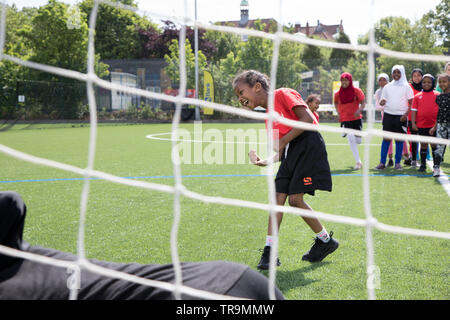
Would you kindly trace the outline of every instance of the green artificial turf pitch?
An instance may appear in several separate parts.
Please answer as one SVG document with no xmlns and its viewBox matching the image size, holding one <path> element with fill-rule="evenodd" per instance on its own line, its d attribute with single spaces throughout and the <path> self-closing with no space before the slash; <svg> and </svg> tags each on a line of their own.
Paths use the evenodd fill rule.
<svg viewBox="0 0 450 320">
<path fill-rule="evenodd" d="M 173 195 L 113 183 L 103 180 L 91 180 L 86 225 L 86 249 L 88 258 L 120 262 L 157 263 L 171 263 L 170 236 L 173 219 Z M 311 247 L 314 235 L 300 217 L 286 213 L 280 230 L 279 257 L 282 264 L 277 270 L 276 283 L 287 299 L 367 299 L 365 228 L 322 220 L 328 231 L 334 230 L 334 237 L 341 243 L 339 249 L 320 263 L 313 264 L 301 260 L 301 256 Z M 0 153 L 0 190 L 13 190 L 20 193 L 28 207 L 24 238 L 29 243 L 76 253 L 81 192 L 83 185 L 82 177 L 57 169 L 25 162 Z M 178 250 L 182 261 L 228 260 L 248 265 L 255 270 L 261 254 L 259 249 L 264 246 L 268 213 L 261 210 L 205 203 L 181 197 L 181 221 L 178 237 Z M 449 299 L 449 240 L 425 237 L 398 235 L 374 230 L 375 265 L 380 269 L 380 286 L 376 291 L 377 299 Z M 379 162 L 381 138 L 373 138 L 370 147 L 370 195 L 372 215 L 382 223 L 410 228 L 448 232 L 450 228 L 449 197 L 439 182 L 431 176 L 430 168 L 424 175 L 409 166 L 400 172 L 390 169 L 380 172 L 373 169 Z M 123 177 L 173 186 L 175 181 L 171 156 L 172 144 L 170 139 L 171 124 L 136 124 L 132 125 L 99 125 L 94 169 Z M 0 143 L 26 153 L 83 168 L 87 167 L 88 147 L 90 128 L 86 125 L 61 124 L 57 125 L 17 125 L 7 131 L 0 132 Z M 268 203 L 267 178 L 259 168 L 248 163 L 210 164 L 204 162 L 199 164 L 181 164 L 182 183 L 187 189 L 203 194 Z M 353 171 L 354 161 L 346 139 L 337 134 L 321 132 L 326 142 L 333 179 L 333 192 L 318 191 L 315 196 L 305 196 L 307 202 L 317 211 L 364 219 L 362 171 Z M 202 130 L 216 129 L 215 133 L 230 130 L 264 130 L 264 124 L 254 123 L 202 124 Z M 194 128 L 194 124 L 186 123 L 179 126 L 191 133 Z M 448 157 L 441 168 L 448 173 L 450 168 Z M 202 144 L 202 151 L 213 145 L 209 142 Z M 145 138 L 154 133 L 160 140 Z M 360 156 L 364 156 L 364 147 L 360 146 Z M 250 145 L 243 145 L 247 153 Z"/>
</svg>

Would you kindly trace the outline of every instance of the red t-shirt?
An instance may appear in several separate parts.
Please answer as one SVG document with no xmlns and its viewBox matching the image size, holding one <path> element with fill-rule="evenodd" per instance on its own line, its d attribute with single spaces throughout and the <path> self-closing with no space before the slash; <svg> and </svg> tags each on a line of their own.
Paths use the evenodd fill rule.
<svg viewBox="0 0 450 320">
<path fill-rule="evenodd" d="M 421 91 L 416 90 L 412 85 L 410 82 L 409 84 L 413 91 L 414 97 L 417 94 L 421 92 Z M 408 120 L 411 121 L 412 111 L 410 111 L 408 115 Z M 411 107 L 412 109 L 412 106 Z"/>
<path fill-rule="evenodd" d="M 339 95 L 339 91 L 337 91 L 334 95 L 334 100 L 338 105 L 338 110 L 340 117 L 340 122 L 357 120 L 362 118 L 362 114 L 361 114 L 357 117 L 354 116 L 359 107 L 359 104 L 365 99 L 365 95 L 361 89 L 355 87 L 355 97 L 353 101 L 349 103 L 343 103 L 345 104 L 340 103 Z"/>
<path fill-rule="evenodd" d="M 299 120 L 294 111 L 294 107 L 299 106 L 303 107 L 308 109 L 308 107 L 298 92 L 292 89 L 288 88 L 281 88 L 274 91 L 274 111 L 278 113 L 282 117 L 292 120 Z M 293 128 L 275 121 L 273 123 L 274 139 L 280 139 L 288 133 L 291 129 Z M 317 119 L 313 122 L 317 124 Z M 267 127 L 267 121 L 266 119 L 266 129 Z"/>
<path fill-rule="evenodd" d="M 439 108 L 436 102 L 436 98 L 440 93 L 436 91 L 432 91 L 426 92 L 422 91 L 414 96 L 411 111 L 417 111 L 416 118 L 416 124 L 418 128 L 430 128 L 434 126 L 437 120 L 437 115 Z"/>
</svg>

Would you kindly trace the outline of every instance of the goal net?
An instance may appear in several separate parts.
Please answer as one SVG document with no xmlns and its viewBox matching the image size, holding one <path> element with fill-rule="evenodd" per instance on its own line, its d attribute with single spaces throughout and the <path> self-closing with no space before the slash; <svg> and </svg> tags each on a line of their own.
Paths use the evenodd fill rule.
<svg viewBox="0 0 450 320">
<path fill-rule="evenodd" d="M 321 47 L 340 49 L 366 53 L 368 69 L 366 96 L 373 97 L 375 87 L 375 73 L 374 56 L 379 55 L 406 60 L 438 62 L 447 62 L 448 56 L 406 53 L 388 50 L 377 45 L 375 41 L 375 29 L 370 28 L 368 45 L 356 45 L 313 39 L 284 32 L 280 22 L 276 32 L 272 33 L 245 28 L 238 28 L 189 20 L 187 12 L 184 17 L 163 16 L 155 13 L 154 17 L 170 20 L 180 25 L 179 48 L 185 48 L 186 30 L 187 26 L 250 37 L 259 37 L 273 42 L 268 113 L 262 113 L 246 110 L 223 104 L 187 97 L 186 53 L 184 49 L 179 49 L 180 75 L 180 91 L 176 96 L 145 90 L 103 80 L 95 74 L 95 28 L 99 5 L 103 4 L 134 12 L 139 9 L 114 2 L 99 0 L 94 3 L 89 22 L 89 32 L 87 72 L 82 73 L 75 71 L 25 60 L 4 53 L 6 16 L 5 3 L 3 3 L 0 29 L 0 58 L 25 67 L 83 82 L 87 84 L 87 98 L 90 116 L 90 133 L 88 163 L 86 169 L 48 159 L 41 158 L 16 150 L 4 145 L 0 145 L 0 151 L 6 155 L 38 165 L 51 167 L 77 174 L 84 178 L 80 207 L 80 216 L 77 247 L 78 260 L 73 262 L 62 261 L 15 250 L 0 245 L 0 253 L 12 256 L 76 270 L 77 278 L 85 270 L 107 276 L 173 291 L 176 298 L 180 298 L 182 293 L 209 299 L 218 299 L 231 298 L 207 292 L 203 292 L 183 285 L 183 281 L 177 245 L 181 216 L 181 197 L 186 197 L 200 202 L 256 209 L 270 214 L 271 219 L 275 219 L 275 212 L 281 212 L 299 216 L 316 217 L 322 220 L 365 228 L 367 260 L 366 270 L 367 278 L 367 293 L 369 299 L 376 299 L 375 289 L 378 278 L 375 258 L 373 234 L 373 230 L 404 235 L 450 239 L 450 233 L 409 228 L 381 223 L 372 215 L 371 188 L 369 179 L 370 153 L 370 140 L 376 137 L 437 144 L 449 145 L 449 140 L 431 137 L 391 133 L 374 128 L 374 107 L 372 99 L 367 99 L 367 124 L 365 129 L 360 131 L 322 124 L 315 125 L 289 120 L 279 116 L 274 110 L 274 91 L 277 86 L 277 69 L 280 53 L 280 43 L 287 41 Z M 274 167 L 273 163 L 269 162 L 267 175 L 268 201 L 263 203 L 238 199 L 205 195 L 188 189 L 183 183 L 181 167 L 177 151 L 172 156 L 175 181 L 173 186 L 162 184 L 127 179 L 94 169 L 97 131 L 97 107 L 95 93 L 95 86 L 110 90 L 117 90 L 135 96 L 174 103 L 176 107 L 172 123 L 171 141 L 175 149 L 181 117 L 182 105 L 187 104 L 261 121 L 268 120 L 268 130 L 272 130 L 274 121 L 291 127 L 314 131 L 329 132 L 339 135 L 343 133 L 352 134 L 364 138 L 363 186 L 365 218 L 357 218 L 316 211 L 310 211 L 292 207 L 275 205 L 275 188 L 273 179 Z M 174 207 L 174 217 L 171 233 L 171 253 L 176 279 L 174 284 L 146 279 L 104 268 L 89 262 L 86 258 L 85 247 L 85 225 L 91 178 L 99 178 L 115 183 L 156 191 L 173 195 Z M 268 289 L 271 297 L 275 298 L 275 285 L 276 273 L 275 260 L 278 250 L 278 236 L 275 229 L 275 240 L 271 254 L 269 274 L 270 285 Z M 273 139 L 267 139 L 267 152 L 273 149 Z M 75 287 L 69 296 L 73 299 L 77 299 L 77 291 Z M 279 16 L 281 16 L 283 1 L 279 0 Z M 373 17 L 369 17 L 373 26 Z"/>
</svg>

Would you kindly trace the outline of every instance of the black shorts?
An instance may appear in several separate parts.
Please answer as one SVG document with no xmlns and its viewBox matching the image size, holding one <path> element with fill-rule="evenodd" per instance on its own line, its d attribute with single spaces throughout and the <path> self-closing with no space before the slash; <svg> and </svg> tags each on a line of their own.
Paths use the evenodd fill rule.
<svg viewBox="0 0 450 320">
<path fill-rule="evenodd" d="M 422 136 L 429 136 L 436 137 L 436 130 L 433 135 L 430 135 L 429 132 L 431 128 L 431 127 L 429 128 L 418 128 L 418 134 Z"/>
<path fill-rule="evenodd" d="M 386 131 L 398 133 L 407 133 L 408 123 L 408 121 L 400 121 L 401 115 L 392 115 L 385 112 L 383 118 L 382 125 L 383 123 L 383 130 Z"/>
<path fill-rule="evenodd" d="M 314 196 L 315 190 L 332 191 L 332 182 L 330 168 L 327 157 L 325 143 L 319 132 L 311 131 L 304 131 L 301 135 L 290 142 L 284 151 L 279 169 L 275 181 L 276 192 L 290 194 L 307 193 Z"/>
<path fill-rule="evenodd" d="M 357 119 L 359 120 L 345 121 L 341 122 L 341 127 L 343 127 L 349 129 L 362 130 L 362 121 L 361 119 Z"/>
<path fill-rule="evenodd" d="M 412 122 L 410 121 L 408 121 L 408 125 L 409 133 L 412 134 L 418 134 L 418 131 L 413 130 L 412 126 Z M 417 142 L 412 142 L 415 143 Z"/>
</svg>

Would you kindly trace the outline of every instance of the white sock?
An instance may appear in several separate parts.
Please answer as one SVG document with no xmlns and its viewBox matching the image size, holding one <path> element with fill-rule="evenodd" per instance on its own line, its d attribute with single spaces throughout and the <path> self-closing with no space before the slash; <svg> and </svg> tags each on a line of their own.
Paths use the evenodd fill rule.
<svg viewBox="0 0 450 320">
<path fill-rule="evenodd" d="M 361 162 L 358 150 L 358 147 L 356 139 L 354 135 L 352 134 L 348 134 L 347 136 L 349 143 L 351 149 L 356 162 Z"/>
<path fill-rule="evenodd" d="M 266 246 L 272 246 L 273 242 L 273 240 L 272 236 L 266 236 Z"/>
<path fill-rule="evenodd" d="M 322 231 L 318 233 L 317 234 L 316 236 L 325 243 L 329 242 L 330 238 L 329 234 L 328 233 L 325 228 L 324 226 L 322 230 Z"/>
</svg>

